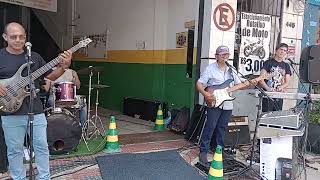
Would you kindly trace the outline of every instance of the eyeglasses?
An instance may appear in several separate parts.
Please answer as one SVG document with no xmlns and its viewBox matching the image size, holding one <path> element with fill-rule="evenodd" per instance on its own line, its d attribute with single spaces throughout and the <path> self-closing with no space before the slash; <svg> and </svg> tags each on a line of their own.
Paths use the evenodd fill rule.
<svg viewBox="0 0 320 180">
<path fill-rule="evenodd" d="M 226 57 L 230 55 L 229 53 L 225 54 L 219 54 L 220 57 Z"/>
<path fill-rule="evenodd" d="M 20 40 L 25 40 L 26 39 L 26 35 L 12 35 L 7 37 L 11 40 L 17 40 L 18 37 Z"/>
</svg>

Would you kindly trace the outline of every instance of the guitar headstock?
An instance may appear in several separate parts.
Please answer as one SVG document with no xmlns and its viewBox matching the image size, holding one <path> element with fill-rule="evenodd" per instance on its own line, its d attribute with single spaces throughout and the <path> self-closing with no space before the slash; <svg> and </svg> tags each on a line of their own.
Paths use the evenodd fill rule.
<svg viewBox="0 0 320 180">
<path fill-rule="evenodd" d="M 86 38 L 86 39 L 79 41 L 76 45 L 69 49 L 72 53 L 83 47 L 85 47 L 90 43 L 93 41 L 89 38 Z"/>
<path fill-rule="evenodd" d="M 90 43 L 93 41 L 89 38 L 86 38 L 86 39 L 79 41 L 77 45 L 80 47 L 85 47 Z"/>
</svg>

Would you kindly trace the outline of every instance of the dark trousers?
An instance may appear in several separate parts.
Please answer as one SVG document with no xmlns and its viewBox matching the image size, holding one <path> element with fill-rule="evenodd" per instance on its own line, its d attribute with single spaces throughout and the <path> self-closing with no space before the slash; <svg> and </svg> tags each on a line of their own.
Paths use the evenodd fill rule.
<svg viewBox="0 0 320 180">
<path fill-rule="evenodd" d="M 263 98 L 262 103 L 262 112 L 277 111 L 283 110 L 282 109 L 283 103 L 283 99 L 274 99 L 273 98 L 274 102 L 269 99 L 265 98 Z"/>
<path fill-rule="evenodd" d="M 1 118 L 0 119 L 0 160 L 1 158 L 0 163 L 0 173 L 2 172 L 6 172 L 8 167 L 7 150 L 6 143 L 5 145 L 4 131 L 3 133 Z"/>
<path fill-rule="evenodd" d="M 213 135 L 214 133 L 215 140 L 215 144 L 218 145 L 224 146 L 224 135 L 230 118 L 232 114 L 232 110 L 223 110 L 219 108 L 207 108 L 207 119 L 202 133 L 200 145 L 200 152 L 208 152 L 210 149 L 210 143 Z"/>
</svg>

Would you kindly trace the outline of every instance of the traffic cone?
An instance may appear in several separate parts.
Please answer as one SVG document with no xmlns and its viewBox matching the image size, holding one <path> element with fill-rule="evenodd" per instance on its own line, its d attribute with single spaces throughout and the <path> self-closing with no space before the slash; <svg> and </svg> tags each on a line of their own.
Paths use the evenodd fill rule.
<svg viewBox="0 0 320 180">
<path fill-rule="evenodd" d="M 109 153 L 121 152 L 120 147 L 118 140 L 118 132 L 116 128 L 116 121 L 114 116 L 111 116 L 110 120 L 109 127 L 106 137 L 106 141 L 107 141 L 104 151 L 104 152 Z"/>
<path fill-rule="evenodd" d="M 160 104 L 157 112 L 157 116 L 156 118 L 154 130 L 156 131 L 160 131 L 164 130 L 164 126 L 163 113 L 161 106 Z"/>
<path fill-rule="evenodd" d="M 216 148 L 212 163 L 211 164 L 208 175 L 208 179 L 211 180 L 223 180 L 223 165 L 222 152 L 222 148 L 219 144 Z"/>
</svg>

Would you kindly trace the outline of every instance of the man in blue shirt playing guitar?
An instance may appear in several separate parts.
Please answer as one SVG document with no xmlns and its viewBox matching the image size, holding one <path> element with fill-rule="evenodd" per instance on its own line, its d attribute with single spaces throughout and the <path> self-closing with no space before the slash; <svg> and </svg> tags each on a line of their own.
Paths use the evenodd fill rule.
<svg viewBox="0 0 320 180">
<path fill-rule="evenodd" d="M 224 134 L 226 130 L 229 120 L 232 114 L 233 105 L 232 101 L 234 98 L 230 97 L 229 93 L 236 90 L 243 89 L 249 86 L 257 83 L 262 80 L 267 78 L 267 74 L 254 79 L 249 81 L 241 82 L 237 74 L 232 70 L 230 65 L 226 62 L 229 58 L 230 55 L 228 46 L 219 46 L 216 50 L 216 62 L 209 65 L 206 69 L 201 75 L 196 85 L 198 91 L 204 96 L 207 106 L 207 119 L 204 126 L 203 132 L 201 137 L 200 146 L 199 163 L 205 167 L 209 167 L 211 165 L 208 163 L 207 154 L 210 149 L 210 144 L 213 132 L 215 136 L 215 145 L 224 146 Z"/>
</svg>

